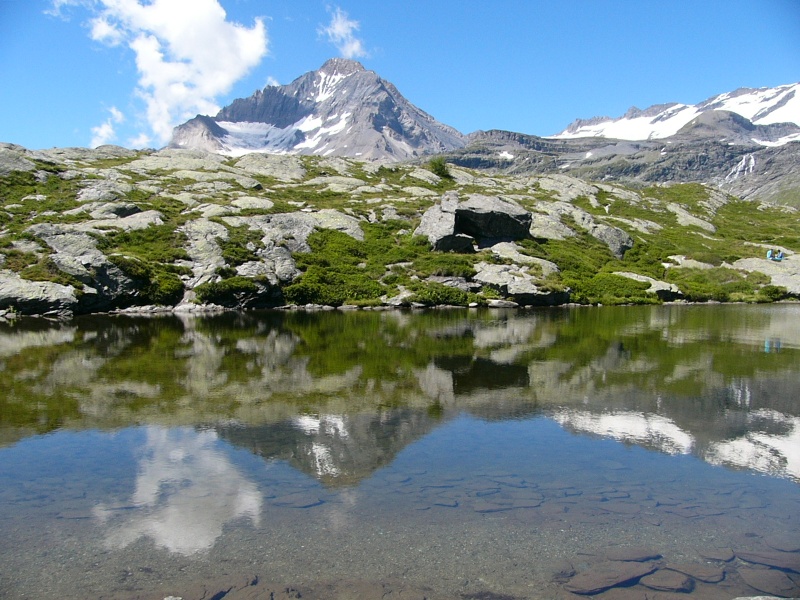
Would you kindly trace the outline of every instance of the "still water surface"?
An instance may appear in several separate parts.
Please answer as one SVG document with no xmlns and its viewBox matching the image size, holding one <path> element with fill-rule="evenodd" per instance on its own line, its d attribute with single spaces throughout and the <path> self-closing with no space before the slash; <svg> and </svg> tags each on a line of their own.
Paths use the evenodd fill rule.
<svg viewBox="0 0 800 600">
<path fill-rule="evenodd" d="M 250 591 L 295 587 L 309 597 L 378 597 L 387 590 L 402 598 L 565 598 L 609 565 L 614 551 L 649 552 L 654 578 L 694 569 L 683 598 L 727 598 L 764 593 L 800 596 L 800 306 L 679 306 L 490 311 L 226 314 L 212 317 L 92 317 L 61 324 L 30 319 L 0 326 L 0 598 L 199 597 L 258 579 Z M 644 598 L 653 579 L 633 577 L 598 595 L 602 598 Z"/>
</svg>

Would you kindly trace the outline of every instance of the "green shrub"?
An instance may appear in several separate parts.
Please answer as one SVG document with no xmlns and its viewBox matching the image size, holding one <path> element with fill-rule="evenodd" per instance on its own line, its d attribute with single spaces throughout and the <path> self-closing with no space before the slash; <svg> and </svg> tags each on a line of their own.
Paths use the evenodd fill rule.
<svg viewBox="0 0 800 600">
<path fill-rule="evenodd" d="M 246 226 L 228 227 L 228 235 L 227 239 L 217 238 L 217 242 L 221 249 L 223 258 L 232 268 L 245 263 L 258 260 L 258 256 L 248 246 L 256 248 L 263 248 L 263 243 L 261 240 L 264 234 L 259 230 L 255 231 L 251 230 Z"/>
<path fill-rule="evenodd" d="M 610 304 L 647 303 L 657 302 L 657 298 L 647 292 L 651 284 L 642 282 L 618 275 L 607 273 L 599 273 L 590 279 L 576 282 L 573 291 L 573 297 L 577 302 Z"/>
<path fill-rule="evenodd" d="M 49 256 L 45 256 L 37 262 L 26 267 L 19 272 L 20 277 L 33 281 L 46 281 L 56 283 L 62 285 L 75 287 L 78 291 L 83 289 L 83 283 L 73 276 L 60 270 L 53 260 Z"/>
<path fill-rule="evenodd" d="M 258 286 L 250 279 L 245 277 L 237 276 L 216 282 L 209 282 L 198 286 L 194 289 L 198 301 L 202 303 L 211 303 L 226 306 L 236 305 L 240 304 L 244 297 L 258 292 Z"/>
<path fill-rule="evenodd" d="M 744 277 L 735 270 L 723 267 L 709 269 L 692 269 L 688 268 L 668 269 L 666 276 L 666 280 L 677 285 L 688 301 L 705 302 L 711 300 L 722 302 L 728 302 L 731 298 L 734 293 L 739 301 L 749 297 L 754 298 L 761 278 L 759 275 Z"/>
<path fill-rule="evenodd" d="M 436 282 L 427 282 L 413 287 L 414 295 L 408 299 L 411 301 L 428 305 L 446 305 L 465 306 L 469 304 L 471 300 L 470 295 L 466 292 L 457 288 L 450 287 Z"/>
<path fill-rule="evenodd" d="M 173 263 L 177 260 L 188 260 L 189 256 L 184 248 L 186 241 L 186 236 L 177 231 L 174 224 L 167 223 L 163 225 L 151 225 L 143 229 L 126 231 L 118 231 L 108 232 L 98 243 L 98 248 L 106 253 L 113 252 L 137 257 L 149 262 Z"/>
<path fill-rule="evenodd" d="M 36 254 L 13 249 L 3 249 L 2 254 L 6 257 L 1 267 L 16 272 L 20 272 L 27 267 L 36 264 L 39 260 Z"/>
<path fill-rule="evenodd" d="M 413 263 L 412 268 L 417 271 L 421 277 L 440 276 L 446 276 L 470 278 L 476 274 L 472 258 L 468 256 L 460 254 L 433 252 L 429 252 L 418 257 Z"/>
<path fill-rule="evenodd" d="M 160 264 L 115 254 L 108 257 L 109 261 L 114 264 L 139 286 L 139 299 L 145 304 L 174 305 L 180 301 L 184 292 L 184 285 L 178 275 Z"/>
<path fill-rule="evenodd" d="M 162 271 L 156 273 L 150 281 L 150 285 L 147 290 L 147 294 L 151 302 L 158 305 L 172 305 L 176 304 L 182 299 L 184 291 L 184 285 L 180 278 L 173 273 Z"/>
<path fill-rule="evenodd" d="M 287 286 L 283 290 L 284 297 L 288 303 L 300 305 L 309 304 L 319 304 L 333 306 L 376 300 L 385 293 L 386 289 L 380 282 L 362 273 L 344 273 L 329 269 L 325 269 L 315 266 L 310 268 L 295 282 Z"/>
<path fill-rule="evenodd" d="M 789 297 L 788 289 L 782 286 L 769 285 L 765 285 L 758 291 L 757 300 L 763 302 L 775 302 Z"/>
<path fill-rule="evenodd" d="M 451 179 L 452 177 L 444 157 L 438 156 L 433 158 L 429 161 L 427 166 L 430 171 L 436 175 L 444 179 Z"/>
</svg>

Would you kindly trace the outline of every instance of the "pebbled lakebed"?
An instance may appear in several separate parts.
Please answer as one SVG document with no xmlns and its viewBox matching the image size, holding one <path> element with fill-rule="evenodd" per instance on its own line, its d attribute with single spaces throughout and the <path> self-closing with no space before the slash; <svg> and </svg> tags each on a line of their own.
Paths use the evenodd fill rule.
<svg viewBox="0 0 800 600">
<path fill-rule="evenodd" d="M 735 305 L 362 312 L 253 312 L 198 316 L 92 316 L 54 324 L 35 318 L 0 324 L 0 368 L 5 389 L 0 401 L 0 596 L 10 598 L 372 598 L 390 595 L 402 598 L 642 598 L 665 593 L 693 599 L 800 595 L 800 306 L 793 303 L 762 306 Z"/>
</svg>

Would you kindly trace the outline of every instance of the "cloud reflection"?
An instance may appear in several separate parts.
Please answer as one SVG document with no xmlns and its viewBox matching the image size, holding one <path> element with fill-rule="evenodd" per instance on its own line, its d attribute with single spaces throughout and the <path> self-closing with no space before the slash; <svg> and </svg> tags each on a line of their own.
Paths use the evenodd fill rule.
<svg viewBox="0 0 800 600">
<path fill-rule="evenodd" d="M 248 518 L 255 525 L 259 525 L 262 497 L 255 484 L 245 479 L 216 446 L 218 437 L 215 431 L 198 431 L 192 428 L 174 428 L 148 427 L 137 474 L 135 490 L 128 505 L 107 506 L 99 504 L 94 511 L 97 521 L 108 527 L 107 542 L 112 548 L 123 548 L 143 537 L 149 538 L 158 546 L 178 554 L 187 555 L 210 549 L 222 533 L 223 526 L 228 522 L 241 517 Z"/>
<path fill-rule="evenodd" d="M 788 416 L 773 410 L 758 410 L 749 414 L 748 420 L 752 422 L 762 422 L 771 425 L 780 432 L 770 432 L 753 430 L 736 439 L 712 443 L 706 455 L 706 460 L 712 464 L 732 466 L 782 476 L 788 476 L 800 482 L 800 418 Z M 761 429 L 767 428 L 762 424 Z"/>
<path fill-rule="evenodd" d="M 671 420 L 662 416 L 650 413 L 628 412 L 602 413 L 598 414 L 585 411 L 575 411 L 565 410 L 554 413 L 554 419 L 565 428 L 596 434 L 601 436 L 654 448 L 668 454 L 690 454 L 696 442 L 692 435 L 684 431 Z"/>
</svg>

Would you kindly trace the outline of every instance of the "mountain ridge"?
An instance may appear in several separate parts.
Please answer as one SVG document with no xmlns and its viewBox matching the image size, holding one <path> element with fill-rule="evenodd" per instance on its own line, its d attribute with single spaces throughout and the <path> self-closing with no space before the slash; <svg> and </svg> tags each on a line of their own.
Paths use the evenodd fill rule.
<svg viewBox="0 0 800 600">
<path fill-rule="evenodd" d="M 559 133 L 549 137 L 557 139 L 569 139 L 583 137 L 598 137 L 636 141 L 668 138 L 676 134 L 687 124 L 701 115 L 711 111 L 726 111 L 735 113 L 749 120 L 755 125 L 773 125 L 781 123 L 793 123 L 798 129 L 789 133 L 780 143 L 800 140 L 800 82 L 773 87 L 755 88 L 742 88 L 714 96 L 694 105 L 675 103 L 657 104 L 644 109 L 632 107 L 621 117 L 615 118 L 604 116 L 576 120 Z"/>
</svg>

